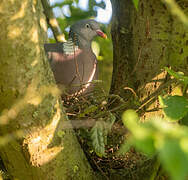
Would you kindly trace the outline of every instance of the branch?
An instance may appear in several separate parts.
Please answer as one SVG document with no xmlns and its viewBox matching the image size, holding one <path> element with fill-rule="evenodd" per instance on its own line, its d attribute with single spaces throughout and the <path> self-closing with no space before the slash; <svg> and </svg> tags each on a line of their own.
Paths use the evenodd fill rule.
<svg viewBox="0 0 188 180">
<path fill-rule="evenodd" d="M 52 9 L 49 4 L 48 1 L 49 0 L 41 0 L 42 2 L 43 7 L 44 9 L 44 13 L 47 19 L 47 22 L 50 27 L 51 28 L 54 35 L 55 40 L 58 42 L 63 42 L 67 41 L 65 39 L 65 37 L 60 28 L 58 22 L 54 16 Z"/>
<path fill-rule="evenodd" d="M 183 11 L 174 0 L 162 0 L 163 4 L 164 2 L 170 10 L 173 15 L 178 17 L 181 22 L 187 27 L 188 27 L 188 18 Z"/>
</svg>

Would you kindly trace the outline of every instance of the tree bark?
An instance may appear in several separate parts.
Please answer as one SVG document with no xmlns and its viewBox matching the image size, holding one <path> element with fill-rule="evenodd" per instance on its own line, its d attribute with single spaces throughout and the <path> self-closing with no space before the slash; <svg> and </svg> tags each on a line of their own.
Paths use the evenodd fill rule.
<svg viewBox="0 0 188 180">
<path fill-rule="evenodd" d="M 0 24 L 1 28 L 0 35 L 0 133 L 1 137 L 0 144 L 0 155 L 8 171 L 14 179 L 16 178 L 22 180 L 52 179 L 57 180 L 64 179 L 93 179 L 93 173 L 75 136 L 72 129 L 66 129 L 64 122 L 69 123 L 64 112 L 63 112 L 58 90 L 54 84 L 54 79 L 45 55 L 43 48 L 44 41 L 46 40 L 46 33 L 47 29 L 42 7 L 40 1 L 24 0 L 23 1 L 17 0 L 1 0 L 0 5 Z"/>
<path fill-rule="evenodd" d="M 113 9 L 112 30 L 112 35 L 114 51 L 114 58 L 113 75 L 111 89 L 111 93 L 120 95 L 121 97 L 130 102 L 130 107 L 136 109 L 140 106 L 143 111 L 147 110 L 150 112 L 144 114 L 148 116 L 156 114 L 159 104 L 157 100 L 158 95 L 162 93 L 165 89 L 167 93 L 171 93 L 171 81 L 163 68 L 166 66 L 172 67 L 173 70 L 185 72 L 183 73 L 188 74 L 188 31 L 184 25 L 177 18 L 172 16 L 164 4 L 160 1 L 150 0 L 151 1 L 143 0 L 139 0 L 139 6 L 137 12 L 133 5 L 132 0 L 126 0 L 122 1 L 118 0 L 111 0 Z M 188 1 L 182 0 L 176 1 L 188 16 Z M 137 95 L 137 99 L 135 98 L 135 94 Z"/>
</svg>

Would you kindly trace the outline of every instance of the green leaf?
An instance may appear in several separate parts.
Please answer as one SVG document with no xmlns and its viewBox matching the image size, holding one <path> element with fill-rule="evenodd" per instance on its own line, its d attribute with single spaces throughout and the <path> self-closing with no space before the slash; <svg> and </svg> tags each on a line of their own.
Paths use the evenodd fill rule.
<svg viewBox="0 0 188 180">
<path fill-rule="evenodd" d="M 124 124 L 129 130 L 132 134 L 132 138 L 135 140 L 132 140 L 133 144 L 135 147 L 143 152 L 147 153 L 149 155 L 153 155 L 151 154 L 155 153 L 154 140 L 154 135 L 153 129 L 149 123 L 145 124 L 143 124 L 139 123 L 139 118 L 137 114 L 134 110 L 128 110 L 123 113 L 123 122 Z"/>
<path fill-rule="evenodd" d="M 137 10 L 138 10 L 138 8 L 139 0 L 133 0 L 134 5 Z"/>
<path fill-rule="evenodd" d="M 60 129 L 57 133 L 58 137 L 63 138 L 65 136 L 65 132 L 61 130 Z"/>
<path fill-rule="evenodd" d="M 73 170 L 75 174 L 77 171 L 78 173 L 79 167 L 77 165 L 75 165 Z"/>
<path fill-rule="evenodd" d="M 132 124 L 133 124 L 134 127 L 134 123 L 136 123 L 139 119 L 139 118 L 137 114 L 134 110 L 130 109 L 131 110 L 127 110 L 123 113 L 122 118 L 123 123 L 126 128 L 127 124 L 128 126 Z"/>
<path fill-rule="evenodd" d="M 87 114 L 95 112 L 98 108 L 98 107 L 94 105 L 91 105 L 85 109 L 83 113 L 79 114 L 79 117 L 85 117 Z"/>
<path fill-rule="evenodd" d="M 139 123 L 136 115 L 134 111 L 130 110 L 127 112 L 125 112 L 123 116 L 125 124 L 131 133 L 131 134 L 124 144 L 121 146 L 119 154 L 123 154 L 129 150 L 130 146 L 133 146 L 147 154 L 151 155 L 157 152 L 161 163 L 171 177 L 172 180 L 184 180 L 188 175 L 188 165 L 187 167 L 188 161 L 188 128 L 185 126 L 181 126 L 176 123 L 170 123 L 159 117 L 153 118 L 144 123 Z M 166 106 L 165 101 L 162 97 L 161 100 L 163 106 Z"/>
<path fill-rule="evenodd" d="M 188 126 L 188 113 L 181 119 L 180 123 L 183 125 Z"/>
<path fill-rule="evenodd" d="M 127 152 L 128 152 L 131 147 L 131 146 L 133 143 L 131 140 L 131 139 L 126 140 L 128 139 L 124 140 L 124 142 L 120 147 L 119 152 L 118 150 L 118 155 L 123 155 Z"/>
<path fill-rule="evenodd" d="M 186 85 L 188 84 L 188 77 L 187 76 L 183 76 L 185 75 L 181 72 L 176 72 L 172 70 L 167 67 L 165 67 L 165 70 L 172 76 L 182 82 Z"/>
<path fill-rule="evenodd" d="M 143 139 L 136 140 L 134 143 L 134 144 L 136 148 L 150 156 L 152 156 L 156 151 L 155 152 L 154 142 L 155 144 L 152 134 L 151 134 L 149 135 Z"/>
<path fill-rule="evenodd" d="M 116 119 L 116 117 L 110 112 L 109 112 L 107 124 L 107 126 L 108 134 L 110 132 L 113 125 Z"/>
<path fill-rule="evenodd" d="M 97 121 L 94 127 L 92 128 L 90 133 L 91 135 L 92 144 L 95 151 L 98 156 L 102 157 L 106 155 L 105 151 L 105 147 L 106 137 L 107 139 L 106 135 L 105 122 L 101 121 Z"/>
<path fill-rule="evenodd" d="M 179 96 L 175 95 L 176 96 L 169 96 L 165 98 L 161 98 L 163 97 L 159 96 L 159 101 L 163 109 L 165 116 L 169 119 L 167 120 L 173 121 L 177 121 L 183 118 L 188 112 L 188 100 L 184 97 L 183 96 Z"/>
<path fill-rule="evenodd" d="M 179 145 L 179 141 L 175 140 L 177 139 L 172 139 L 166 138 L 166 139 L 163 146 L 162 146 L 160 151 L 159 156 L 165 169 L 169 172 L 173 180 L 184 180 L 185 178 L 188 174 L 188 165 L 187 167 L 188 162 L 188 158 L 184 152 L 182 151 L 180 146 Z"/>
<path fill-rule="evenodd" d="M 92 46 L 91 44 L 92 48 L 92 49 L 94 53 L 96 56 L 97 58 L 99 56 L 100 52 L 100 46 L 96 41 L 92 41 Z"/>
</svg>

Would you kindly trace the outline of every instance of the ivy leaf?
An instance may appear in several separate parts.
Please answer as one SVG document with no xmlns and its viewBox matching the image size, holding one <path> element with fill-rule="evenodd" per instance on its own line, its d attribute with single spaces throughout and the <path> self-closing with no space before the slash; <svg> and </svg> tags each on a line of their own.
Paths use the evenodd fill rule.
<svg viewBox="0 0 188 180">
<path fill-rule="evenodd" d="M 79 114 L 80 119 L 81 117 L 85 117 L 87 114 L 95 112 L 98 108 L 98 107 L 94 105 L 91 105 L 85 109 L 83 113 Z"/>
<path fill-rule="evenodd" d="M 188 113 L 181 119 L 180 123 L 181 121 L 181 124 L 188 126 Z"/>
<path fill-rule="evenodd" d="M 181 96 L 180 96 L 174 95 L 176 96 L 168 96 L 165 98 L 161 98 L 163 97 L 159 96 L 159 101 L 161 106 L 162 106 L 165 116 L 171 121 L 177 121 L 183 118 L 188 112 L 188 101 L 185 97 Z"/>
<path fill-rule="evenodd" d="M 139 0 L 133 0 L 134 5 L 136 9 L 137 11 L 138 9 Z"/>
<path fill-rule="evenodd" d="M 182 82 L 186 85 L 188 84 L 188 76 L 184 76 L 184 74 L 180 72 L 176 72 L 172 70 L 167 67 L 165 67 L 165 70 L 172 76 Z"/>
<path fill-rule="evenodd" d="M 134 143 L 131 141 L 133 138 L 131 139 L 132 138 L 127 139 L 129 140 L 125 139 L 124 142 L 120 147 L 119 152 L 118 150 L 118 155 L 123 155 L 129 151 L 131 147 Z"/>
<path fill-rule="evenodd" d="M 116 118 L 110 111 L 109 113 L 107 125 L 107 129 L 109 133 L 110 132 L 113 125 L 116 119 Z"/>
<path fill-rule="evenodd" d="M 102 157 L 106 155 L 105 150 L 106 135 L 105 122 L 101 121 L 97 121 L 94 127 L 92 128 L 90 133 L 91 135 L 92 144 L 95 151 L 98 156 Z"/>
</svg>

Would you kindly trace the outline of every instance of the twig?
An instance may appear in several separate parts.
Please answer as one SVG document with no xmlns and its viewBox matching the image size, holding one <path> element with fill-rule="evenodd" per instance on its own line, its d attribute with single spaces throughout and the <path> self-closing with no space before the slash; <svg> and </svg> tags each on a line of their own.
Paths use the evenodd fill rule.
<svg viewBox="0 0 188 180">
<path fill-rule="evenodd" d="M 135 66 L 131 74 L 131 75 L 135 72 L 139 62 L 140 62 L 140 61 L 142 50 L 144 46 L 142 45 L 139 51 L 138 58 Z"/>
<path fill-rule="evenodd" d="M 138 97 L 136 93 L 132 88 L 128 87 L 124 87 L 124 90 L 129 90 L 133 93 L 135 97 Z"/>
<path fill-rule="evenodd" d="M 106 175 L 98 165 L 94 159 L 92 159 L 94 163 L 97 167 L 98 169 L 104 177 L 108 180 L 110 179 L 106 176 Z"/>
<path fill-rule="evenodd" d="M 148 103 L 152 101 L 153 100 L 158 97 L 159 94 L 160 96 L 161 91 L 168 87 L 169 85 L 177 81 L 175 79 L 171 79 L 165 83 L 160 85 L 158 89 L 148 97 L 143 100 L 141 104 L 142 104 L 136 111 L 136 112 L 140 110 L 145 106 L 149 104 Z"/>
<path fill-rule="evenodd" d="M 166 4 L 170 10 L 172 14 L 172 15 L 177 16 L 182 23 L 187 27 L 188 27 L 188 18 L 183 11 L 174 0 L 162 0 L 162 2 Z"/>
<path fill-rule="evenodd" d="M 64 34 L 62 32 L 56 19 L 54 16 L 52 9 L 49 4 L 47 0 L 41 0 L 44 10 L 44 13 L 47 19 L 47 22 L 51 29 L 53 33 L 54 37 L 57 42 L 64 42 L 66 41 L 65 38 Z"/>
</svg>

